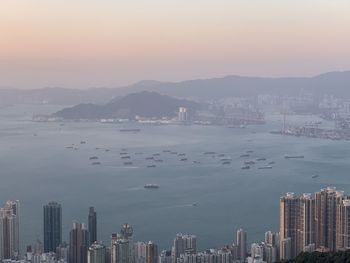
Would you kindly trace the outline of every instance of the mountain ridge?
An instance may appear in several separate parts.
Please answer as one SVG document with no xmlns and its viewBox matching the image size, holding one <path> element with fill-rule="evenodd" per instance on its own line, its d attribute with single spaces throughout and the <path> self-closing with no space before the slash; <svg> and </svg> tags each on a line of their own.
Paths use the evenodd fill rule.
<svg viewBox="0 0 350 263">
<path fill-rule="evenodd" d="M 176 82 L 171 82 L 151 80 L 143 80 L 127 86 L 115 88 L 91 88 L 83 90 L 63 88 L 47 88 L 30 90 L 10 89 L 0 89 L 0 103 L 43 103 L 69 105 L 73 105 L 81 103 L 87 103 L 104 104 L 114 98 L 145 90 L 152 91 L 175 97 L 206 101 L 219 99 L 227 97 L 251 97 L 260 94 L 268 94 L 280 96 L 298 96 L 301 90 L 311 93 L 316 96 L 321 96 L 325 94 L 332 94 L 341 98 L 350 98 L 350 71 L 333 71 L 309 77 L 257 77 L 251 76 L 229 75 L 221 77 L 202 79 L 187 80 Z"/>
</svg>

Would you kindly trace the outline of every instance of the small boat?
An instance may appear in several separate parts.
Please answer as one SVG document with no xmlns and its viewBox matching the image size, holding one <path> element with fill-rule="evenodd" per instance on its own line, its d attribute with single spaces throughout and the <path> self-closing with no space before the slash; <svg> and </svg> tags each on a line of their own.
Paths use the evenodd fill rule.
<svg viewBox="0 0 350 263">
<path fill-rule="evenodd" d="M 147 189 L 158 189 L 159 187 L 159 185 L 155 184 L 148 184 L 144 185 L 144 188 Z"/>
<path fill-rule="evenodd" d="M 169 152 L 172 154 L 179 154 L 175 151 L 171 151 L 173 152 Z"/>
<path fill-rule="evenodd" d="M 251 160 L 252 161 L 245 161 L 244 164 L 247 165 L 251 165 L 255 164 L 255 162 Z"/>
<path fill-rule="evenodd" d="M 110 150 L 109 149 L 105 149 L 105 152 L 109 152 Z"/>
<path fill-rule="evenodd" d="M 130 162 L 124 162 L 124 165 L 132 165 L 134 163 Z"/>
<path fill-rule="evenodd" d="M 193 161 L 194 164 L 200 164 L 200 162 L 198 161 Z"/>
<path fill-rule="evenodd" d="M 135 155 L 143 155 L 145 153 L 141 152 L 136 152 Z"/>
<path fill-rule="evenodd" d="M 172 151 L 168 150 L 163 150 L 164 153 L 170 153 Z"/>
<path fill-rule="evenodd" d="M 98 162 L 93 162 L 92 165 L 100 165 L 102 163 Z"/>
<path fill-rule="evenodd" d="M 271 169 L 274 167 L 270 166 L 265 166 L 261 167 L 258 167 L 258 169 Z"/>
<path fill-rule="evenodd" d="M 255 151 L 251 150 L 247 150 L 246 153 L 253 153 Z"/>
<path fill-rule="evenodd" d="M 145 160 L 153 160 L 154 159 L 153 155 L 152 157 L 146 157 Z"/>
<path fill-rule="evenodd" d="M 222 159 L 220 160 L 222 161 L 232 161 L 232 158 L 224 158 Z"/>
<path fill-rule="evenodd" d="M 276 163 L 273 161 L 272 161 L 268 163 L 268 165 L 272 165 Z"/>
<path fill-rule="evenodd" d="M 127 155 L 129 153 L 125 152 L 120 152 L 120 155 Z"/>
<path fill-rule="evenodd" d="M 163 160 L 161 159 L 156 159 L 153 161 L 158 162 L 163 162 Z"/>
<path fill-rule="evenodd" d="M 91 156 L 93 157 L 89 157 L 89 160 L 95 160 L 100 159 L 96 156 Z"/>
<path fill-rule="evenodd" d="M 128 156 L 122 156 L 121 159 L 130 159 L 132 157 Z"/>
<path fill-rule="evenodd" d="M 179 153 L 178 156 L 186 156 L 186 154 L 184 153 Z"/>
<path fill-rule="evenodd" d="M 314 179 L 319 177 L 320 176 L 316 174 L 311 177 L 312 178 Z"/>
<path fill-rule="evenodd" d="M 223 164 L 222 165 L 232 164 L 231 163 L 230 161 L 226 161 L 221 163 Z"/>
<path fill-rule="evenodd" d="M 244 165 L 246 166 L 242 166 L 241 169 L 246 170 L 246 169 L 250 169 L 250 166 L 248 165 Z"/>
<path fill-rule="evenodd" d="M 159 153 L 155 153 L 155 154 L 152 155 L 154 156 L 160 156 L 160 154 Z"/>
<path fill-rule="evenodd" d="M 141 130 L 142 129 L 135 128 L 132 128 L 128 129 L 121 129 L 118 131 L 123 132 L 140 132 Z"/>
<path fill-rule="evenodd" d="M 251 155 L 247 154 L 243 154 L 239 156 L 242 158 L 245 157 L 249 157 Z"/>
<path fill-rule="evenodd" d="M 217 155 L 217 157 L 224 157 L 226 155 L 224 154 L 221 154 Z"/>
<path fill-rule="evenodd" d="M 212 151 L 208 151 L 203 153 L 205 155 L 212 155 L 217 153 Z"/>
<path fill-rule="evenodd" d="M 80 144 L 86 144 L 86 141 L 81 141 Z"/>
<path fill-rule="evenodd" d="M 181 158 L 180 161 L 187 161 L 189 159 L 185 158 Z"/>
<path fill-rule="evenodd" d="M 300 159 L 304 158 L 304 155 L 285 155 L 284 158 L 287 159 Z"/>
<path fill-rule="evenodd" d="M 198 203 L 193 203 L 192 206 L 198 206 Z"/>
<path fill-rule="evenodd" d="M 263 157 L 259 157 L 261 158 L 256 158 L 256 161 L 265 161 L 267 159 Z"/>
<path fill-rule="evenodd" d="M 157 166 L 153 164 L 154 165 L 147 165 L 147 168 L 155 168 Z"/>
<path fill-rule="evenodd" d="M 71 146 L 68 146 L 65 148 L 69 149 L 73 149 L 75 147 Z"/>
</svg>

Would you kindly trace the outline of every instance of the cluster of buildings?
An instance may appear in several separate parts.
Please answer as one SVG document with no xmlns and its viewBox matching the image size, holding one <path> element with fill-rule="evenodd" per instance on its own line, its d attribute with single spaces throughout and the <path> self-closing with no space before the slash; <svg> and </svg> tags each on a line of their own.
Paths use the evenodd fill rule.
<svg viewBox="0 0 350 263">
<path fill-rule="evenodd" d="M 332 187 L 329 187 L 313 194 L 304 194 L 301 196 L 297 196 L 292 193 L 288 193 L 280 199 L 280 244 L 281 242 L 280 259 L 290 259 L 296 257 L 300 252 L 317 250 L 322 251 L 337 251 L 350 249 L 350 197 Z"/>
<path fill-rule="evenodd" d="M 196 235 L 177 234 L 170 249 L 161 251 L 155 243 L 151 241 L 146 242 L 134 241 L 132 225 L 126 224 L 122 225 L 119 233 L 112 233 L 109 245 L 98 242 L 97 227 L 97 214 L 94 208 L 90 207 L 88 215 L 88 225 L 75 221 L 69 234 L 69 243 L 62 242 L 62 206 L 56 202 L 51 202 L 43 207 L 43 242 L 39 241 L 33 246 L 28 246 L 24 252 L 20 252 L 20 205 L 19 201 L 7 201 L 4 207 L 0 209 L 0 262 L 7 263 L 266 263 L 271 263 L 295 258 L 300 252 L 307 252 L 320 251 L 324 252 L 346 250 L 350 249 L 350 197 L 332 187 L 328 187 L 313 194 L 304 194 L 300 196 L 288 192 L 280 198 L 280 229 L 279 233 L 267 231 L 263 242 L 257 242 L 247 245 L 247 232 L 243 229 L 238 229 L 235 243 L 216 249 L 209 249 L 198 252 Z"/>
</svg>

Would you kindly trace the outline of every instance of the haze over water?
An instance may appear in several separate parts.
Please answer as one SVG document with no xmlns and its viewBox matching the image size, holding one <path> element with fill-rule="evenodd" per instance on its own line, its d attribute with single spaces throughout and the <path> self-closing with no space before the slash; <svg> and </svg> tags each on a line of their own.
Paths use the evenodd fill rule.
<svg viewBox="0 0 350 263">
<path fill-rule="evenodd" d="M 311 192 L 330 185 L 350 193 L 349 177 L 350 161 L 350 151 L 349 142 L 280 136 L 268 133 L 281 127 L 280 116 L 267 116 L 268 124 L 261 126 L 251 126 L 245 129 L 231 129 L 213 126 L 142 126 L 89 123 L 36 123 L 31 121 L 32 113 L 47 113 L 56 111 L 60 107 L 48 106 L 31 106 L 25 105 L 0 109 L 0 163 L 1 171 L 0 200 L 6 200 L 12 198 L 21 200 L 22 215 L 21 220 L 22 247 L 42 237 L 42 206 L 52 200 L 63 204 L 63 232 L 65 241 L 73 220 L 87 221 L 88 206 L 95 206 L 98 213 L 98 238 L 108 244 L 111 232 L 118 232 L 121 224 L 127 222 L 133 225 L 136 240 L 153 240 L 162 248 L 169 248 L 177 232 L 197 234 L 199 249 L 222 246 L 234 241 L 236 228 L 243 227 L 247 229 L 249 241 L 263 240 L 264 232 L 268 230 L 278 231 L 279 219 L 279 197 L 287 191 L 300 193 Z M 219 158 L 212 158 L 202 154 L 207 151 L 213 151 L 233 159 L 230 165 L 222 165 Z M 124 166 L 119 154 L 124 147 L 130 155 L 133 163 L 131 167 Z M 244 160 L 253 160 L 265 156 L 266 161 L 257 162 L 250 170 L 241 170 Z M 165 149 L 187 154 L 188 162 L 179 161 L 180 157 L 163 152 Z M 155 163 L 144 158 L 159 152 L 164 163 Z M 120 133 L 119 128 L 140 127 L 141 133 Z M 283 158 L 284 154 L 306 155 L 304 159 L 288 160 Z M 159 190 L 147 190 L 142 187 L 148 183 L 160 184 Z M 98 156 L 101 166 L 92 166 L 90 156 Z M 256 169 L 274 160 L 273 169 L 265 170 Z M 250 158 L 239 158 L 248 150 L 254 150 Z M 307 117 L 290 117 L 293 122 L 303 122 Z M 157 168 L 147 168 L 147 164 L 156 164 Z M 78 150 L 68 149 L 74 143 Z M 318 174 L 320 178 L 312 179 L 313 174 Z M 201 162 L 194 165 L 193 161 Z M 140 152 L 144 155 L 134 155 Z M 79 143 L 86 140 L 86 144 Z"/>
</svg>

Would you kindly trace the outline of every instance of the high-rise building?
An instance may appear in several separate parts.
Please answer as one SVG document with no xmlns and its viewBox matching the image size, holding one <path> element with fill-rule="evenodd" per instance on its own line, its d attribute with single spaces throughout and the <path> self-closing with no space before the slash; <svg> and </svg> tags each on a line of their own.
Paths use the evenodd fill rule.
<svg viewBox="0 0 350 263">
<path fill-rule="evenodd" d="M 135 263 L 145 263 L 146 261 L 146 248 L 147 244 L 143 242 L 136 242 L 134 246 L 135 258 Z"/>
<path fill-rule="evenodd" d="M 62 243 L 62 210 L 61 205 L 56 202 L 51 202 L 46 205 L 45 205 L 43 209 L 44 231 L 44 252 L 46 253 L 51 252 L 55 252 L 57 247 Z"/>
<path fill-rule="evenodd" d="M 19 259 L 19 251 L 20 247 L 19 242 L 19 231 L 20 223 L 19 219 L 20 215 L 19 210 L 20 205 L 18 200 L 16 201 L 7 201 L 4 208 L 0 208 L 0 223 L 1 227 L 0 236 L 1 241 L 0 242 L 0 257 L 3 259 Z"/>
<path fill-rule="evenodd" d="M 295 196 L 294 193 L 286 193 L 286 196 L 281 197 L 280 202 L 280 236 L 281 244 L 280 248 L 281 250 L 280 254 L 282 258 L 282 249 L 286 250 L 284 247 L 282 248 L 282 240 L 285 244 L 288 238 L 288 247 L 290 244 L 290 251 L 286 254 L 289 258 L 293 257 L 293 259 L 296 255 L 297 230 L 297 224 L 298 208 L 299 202 L 298 197 Z M 288 259 L 287 257 L 283 259 Z"/>
<path fill-rule="evenodd" d="M 319 192 L 315 193 L 315 207 L 316 241 L 316 248 L 327 248 L 333 252 L 336 248 L 336 215 L 337 205 L 341 203 L 345 198 L 343 191 L 338 191 L 333 187 L 327 187 Z"/>
<path fill-rule="evenodd" d="M 307 246 L 315 242 L 315 198 L 310 195 L 312 194 L 303 194 L 299 199 L 299 203 L 297 219 L 297 234 L 296 232 L 297 239 L 296 250 L 296 254 L 298 254 L 305 250 Z"/>
<path fill-rule="evenodd" d="M 146 263 L 158 263 L 158 250 L 157 245 L 150 241 L 149 241 L 146 246 Z"/>
<path fill-rule="evenodd" d="M 97 214 L 93 206 L 89 208 L 88 223 L 88 228 L 90 236 L 90 245 L 97 241 Z"/>
<path fill-rule="evenodd" d="M 267 231 L 266 233 L 265 231 L 265 237 L 264 241 L 266 244 L 271 245 L 277 247 L 279 246 L 279 233 L 275 233 L 271 231 Z"/>
<path fill-rule="evenodd" d="M 189 117 L 188 116 L 188 112 L 187 108 L 184 107 L 180 107 L 178 113 L 178 121 L 183 122 L 184 122 L 188 121 Z"/>
<path fill-rule="evenodd" d="M 292 243 L 291 238 L 287 237 L 289 238 L 281 239 L 280 242 L 280 260 L 288 260 L 292 259 Z"/>
<path fill-rule="evenodd" d="M 237 238 L 236 240 L 238 248 L 238 258 L 240 261 L 244 261 L 247 255 L 247 234 L 245 230 L 241 228 L 237 230 Z"/>
<path fill-rule="evenodd" d="M 87 252 L 89 245 L 89 234 L 85 224 L 83 223 L 74 222 L 72 230 L 70 232 L 70 248 L 69 259 L 70 257 L 69 263 L 87 263 Z"/>
<path fill-rule="evenodd" d="M 6 202 L 5 209 L 11 211 L 13 212 L 11 213 L 15 216 L 14 219 L 14 249 L 16 257 L 18 257 L 20 253 L 20 204 L 19 200 L 10 200 Z"/>
<path fill-rule="evenodd" d="M 62 261 L 68 262 L 69 260 L 69 247 L 67 243 L 63 242 L 63 243 L 59 245 L 56 249 L 56 256 L 57 260 Z"/>
<path fill-rule="evenodd" d="M 3 217 L 4 217 L 3 213 L 3 209 L 1 207 L 0 210 L 0 263 L 4 258 L 4 254 L 3 247 L 4 249 L 3 242 L 3 238 L 4 240 L 3 233 Z"/>
<path fill-rule="evenodd" d="M 337 210 L 336 239 L 336 249 L 339 250 L 348 250 L 350 247 L 350 200 L 343 200 L 342 202 L 337 205 Z"/>
<path fill-rule="evenodd" d="M 132 261 L 132 257 L 130 253 L 130 246 L 132 246 L 132 244 L 130 244 L 128 239 L 127 239 L 122 235 L 117 234 L 113 234 L 112 236 L 111 243 L 111 253 L 110 251 L 111 257 L 111 263 L 131 263 Z"/>
<path fill-rule="evenodd" d="M 105 263 L 106 261 L 106 248 L 103 244 L 96 242 L 95 242 L 89 247 L 88 251 L 87 262 L 90 263 Z"/>
<path fill-rule="evenodd" d="M 197 248 L 196 243 L 197 237 L 194 235 L 189 235 L 177 234 L 174 240 L 173 247 L 173 256 L 175 263 L 181 254 L 185 254 L 185 252 L 194 253 L 198 252 L 197 251 Z"/>
<path fill-rule="evenodd" d="M 172 263 L 172 258 L 171 251 L 169 250 L 163 250 L 160 254 L 158 259 L 158 263 Z"/>
</svg>

